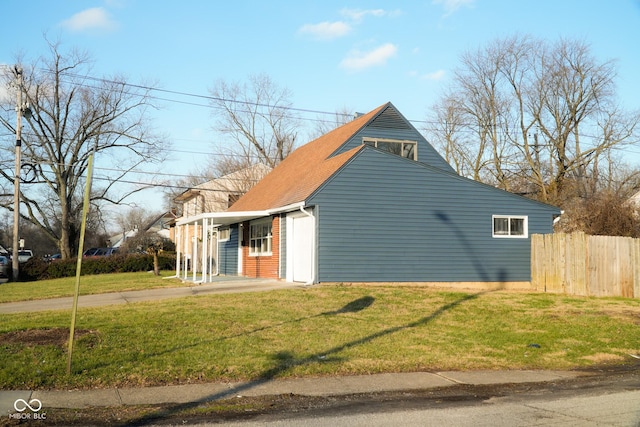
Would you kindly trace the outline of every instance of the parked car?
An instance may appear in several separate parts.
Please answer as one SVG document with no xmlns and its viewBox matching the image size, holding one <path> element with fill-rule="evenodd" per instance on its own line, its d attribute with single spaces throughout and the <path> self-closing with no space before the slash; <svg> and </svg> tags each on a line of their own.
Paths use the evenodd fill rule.
<svg viewBox="0 0 640 427">
<path fill-rule="evenodd" d="M 61 259 L 61 254 L 58 253 L 58 254 L 49 255 L 44 257 L 43 259 L 45 262 L 49 262 L 56 261 Z"/>
<path fill-rule="evenodd" d="M 9 279 L 11 267 L 11 263 L 8 257 L 6 256 L 0 256 L 0 283 L 6 283 Z"/>
<path fill-rule="evenodd" d="M 29 259 L 33 257 L 33 252 L 30 250 L 19 250 L 18 253 L 18 261 L 21 263 L 28 261 Z"/>
<path fill-rule="evenodd" d="M 117 253 L 118 249 L 116 248 L 93 248 L 86 250 L 83 254 L 83 258 L 92 258 L 104 256 L 108 256 Z"/>
</svg>

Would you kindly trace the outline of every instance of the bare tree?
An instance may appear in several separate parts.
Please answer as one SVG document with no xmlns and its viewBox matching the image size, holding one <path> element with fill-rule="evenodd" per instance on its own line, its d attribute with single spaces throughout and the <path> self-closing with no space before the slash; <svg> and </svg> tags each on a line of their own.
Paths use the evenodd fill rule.
<svg viewBox="0 0 640 427">
<path fill-rule="evenodd" d="M 456 70 L 453 85 L 439 103 L 435 105 L 430 122 L 435 123 L 427 131 L 432 141 L 439 145 L 461 173 L 512 191 L 530 194 L 542 201 L 558 203 L 581 189 L 586 192 L 587 177 L 598 176 L 598 169 L 613 149 L 638 141 L 638 126 L 640 114 L 623 112 L 615 103 L 615 69 L 612 62 L 599 63 L 593 58 L 587 43 L 563 39 L 553 44 L 524 35 L 494 41 L 483 49 L 463 55 L 461 68 Z"/>
<path fill-rule="evenodd" d="M 212 98 L 211 104 L 216 118 L 215 129 L 232 138 L 237 145 L 225 147 L 228 164 L 230 160 L 236 163 L 231 169 L 239 170 L 251 164 L 262 163 L 272 168 L 293 151 L 298 134 L 299 122 L 298 114 L 291 109 L 291 93 L 286 89 L 280 88 L 265 74 L 250 76 L 248 83 L 228 83 L 220 79 L 210 91 Z"/>
<path fill-rule="evenodd" d="M 115 216 L 115 222 L 118 227 L 118 232 L 122 232 L 125 233 L 132 230 L 143 230 L 151 221 L 159 216 L 159 212 L 152 212 L 140 207 L 133 207 L 126 211 L 119 212 Z"/>
<path fill-rule="evenodd" d="M 25 74 L 24 97 L 34 114 L 26 120 L 22 136 L 23 163 L 28 180 L 21 187 L 21 215 L 39 228 L 58 245 L 63 258 L 72 257 L 77 249 L 80 212 L 82 208 L 82 196 L 90 154 L 95 153 L 96 171 L 91 200 L 94 205 L 101 203 L 121 203 L 132 193 L 141 189 L 127 189 L 117 184 L 138 165 L 161 160 L 164 154 L 163 141 L 150 131 L 147 110 L 151 107 L 148 89 L 129 85 L 123 77 L 100 79 L 90 77 L 90 61 L 86 54 L 78 51 L 62 52 L 58 43 L 49 43 L 50 55 L 39 58 Z M 12 162 L 11 151 L 5 150 L 3 162 L 5 166 L 0 173 L 10 183 L 14 175 L 8 166 Z M 6 208 L 14 210 L 6 190 L 0 203 Z"/>
<path fill-rule="evenodd" d="M 335 111 L 329 120 L 326 118 L 326 114 L 319 116 L 315 119 L 315 126 L 310 136 L 311 139 L 315 139 L 347 123 L 355 118 L 360 113 L 356 113 L 351 109 L 350 109 L 345 106 Z"/>
</svg>

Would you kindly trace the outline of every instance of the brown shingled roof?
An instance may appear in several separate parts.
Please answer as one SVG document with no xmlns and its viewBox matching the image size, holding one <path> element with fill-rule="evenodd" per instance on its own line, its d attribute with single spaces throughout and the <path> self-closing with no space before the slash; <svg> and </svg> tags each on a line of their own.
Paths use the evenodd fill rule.
<svg viewBox="0 0 640 427">
<path fill-rule="evenodd" d="M 372 111 L 300 147 L 293 152 L 248 192 L 229 208 L 228 212 L 268 210 L 304 201 L 357 153 L 363 147 L 357 147 L 344 153 L 329 157 L 389 104 L 385 104 Z"/>
</svg>

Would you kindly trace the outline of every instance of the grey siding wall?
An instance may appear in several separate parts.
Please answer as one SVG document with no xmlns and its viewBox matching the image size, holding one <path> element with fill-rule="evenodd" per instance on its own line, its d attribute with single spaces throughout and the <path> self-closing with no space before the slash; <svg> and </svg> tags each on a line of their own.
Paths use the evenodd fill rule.
<svg viewBox="0 0 640 427">
<path fill-rule="evenodd" d="M 228 241 L 220 242 L 218 244 L 219 270 L 219 274 L 224 275 L 230 275 L 234 276 L 238 275 L 238 237 L 239 239 L 238 224 L 231 226 L 230 231 L 230 237 Z"/>
<path fill-rule="evenodd" d="M 500 239 L 492 237 L 492 215 L 528 215 L 529 234 L 552 232 L 552 217 L 560 210 L 395 156 L 368 147 L 359 154 L 307 202 L 318 206 L 318 281 L 471 281 L 490 282 L 530 280 L 530 239 Z"/>
</svg>

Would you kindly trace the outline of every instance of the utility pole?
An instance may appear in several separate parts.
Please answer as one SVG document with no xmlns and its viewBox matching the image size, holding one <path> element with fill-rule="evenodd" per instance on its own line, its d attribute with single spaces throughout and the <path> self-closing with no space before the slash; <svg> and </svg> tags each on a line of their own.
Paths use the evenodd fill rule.
<svg viewBox="0 0 640 427">
<path fill-rule="evenodd" d="M 13 280 L 16 281 L 19 279 L 19 261 L 18 257 L 19 247 L 19 221 L 20 215 L 19 211 L 20 201 L 20 181 L 21 159 L 21 130 L 22 112 L 24 107 L 22 101 L 23 79 L 23 71 L 21 67 L 15 65 L 15 72 L 18 80 L 17 103 L 16 109 L 17 117 L 16 135 L 15 156 L 14 194 L 14 217 L 13 232 L 12 255 L 12 264 Z"/>
</svg>

